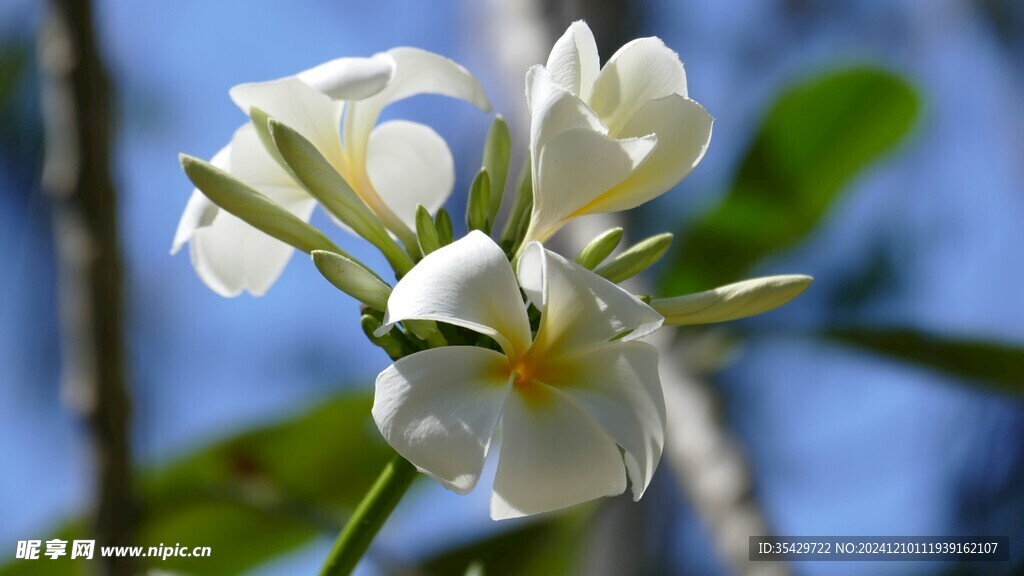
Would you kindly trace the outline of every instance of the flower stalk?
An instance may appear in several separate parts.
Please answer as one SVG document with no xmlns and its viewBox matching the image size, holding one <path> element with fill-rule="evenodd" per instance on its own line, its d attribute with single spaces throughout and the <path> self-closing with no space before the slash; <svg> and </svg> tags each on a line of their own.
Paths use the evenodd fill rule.
<svg viewBox="0 0 1024 576">
<path fill-rule="evenodd" d="M 320 572 L 320 576 L 339 576 L 351 574 L 357 564 L 386 520 L 393 511 L 408 489 L 417 474 L 416 468 L 397 453 L 383 470 L 374 484 L 357 507 L 335 541 Z"/>
</svg>

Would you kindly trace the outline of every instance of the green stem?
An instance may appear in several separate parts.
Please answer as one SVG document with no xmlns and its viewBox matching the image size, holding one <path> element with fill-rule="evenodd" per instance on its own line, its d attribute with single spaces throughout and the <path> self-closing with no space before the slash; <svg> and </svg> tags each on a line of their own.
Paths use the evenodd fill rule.
<svg viewBox="0 0 1024 576">
<path fill-rule="evenodd" d="M 417 475 L 417 469 L 397 453 L 392 460 L 387 464 L 372 487 L 364 497 L 335 541 L 329 554 L 320 572 L 320 576 L 334 576 L 347 575 L 351 573 L 379 530 L 401 499 Z"/>
</svg>

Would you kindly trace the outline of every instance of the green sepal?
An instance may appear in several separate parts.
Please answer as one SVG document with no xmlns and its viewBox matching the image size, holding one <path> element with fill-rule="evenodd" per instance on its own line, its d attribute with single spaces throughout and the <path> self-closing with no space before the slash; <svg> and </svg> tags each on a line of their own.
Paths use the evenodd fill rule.
<svg viewBox="0 0 1024 576">
<path fill-rule="evenodd" d="M 416 230 L 420 246 L 424 256 L 436 250 L 441 247 L 437 228 L 427 209 L 422 204 L 418 204 L 415 215 Z"/>
<path fill-rule="evenodd" d="M 500 239 L 499 244 L 506 253 L 510 255 L 517 251 L 527 230 L 533 207 L 533 193 L 531 164 L 528 156 L 521 170 L 516 189 L 516 196 L 505 227 Z"/>
<path fill-rule="evenodd" d="M 482 168 L 477 174 L 471 185 L 467 203 L 466 220 L 468 230 L 479 230 L 489 234 L 490 230 L 489 215 L 490 181 L 486 168 Z"/>
<path fill-rule="evenodd" d="M 453 227 L 450 215 L 445 208 L 440 208 L 435 217 L 435 222 L 439 243 L 442 247 L 452 243 L 454 240 L 454 234 Z"/>
<path fill-rule="evenodd" d="M 504 190 L 506 186 L 511 148 L 511 139 L 508 125 L 499 113 L 494 119 L 488 133 L 484 148 L 483 167 L 487 170 L 490 185 L 489 212 L 488 221 L 493 225 L 501 207 Z"/>
</svg>

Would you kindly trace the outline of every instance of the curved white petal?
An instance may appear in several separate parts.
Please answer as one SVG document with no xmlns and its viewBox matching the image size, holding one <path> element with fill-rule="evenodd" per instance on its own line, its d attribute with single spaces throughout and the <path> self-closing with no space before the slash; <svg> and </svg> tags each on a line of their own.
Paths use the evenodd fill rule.
<svg viewBox="0 0 1024 576">
<path fill-rule="evenodd" d="M 599 57 L 595 39 L 589 26 L 583 21 L 573 22 L 563 35 L 555 44 L 550 53 L 545 67 L 556 82 L 585 101 L 590 97 L 593 85 L 600 68 Z"/>
<path fill-rule="evenodd" d="M 350 104 L 345 116 L 344 135 L 346 148 L 356 165 L 364 158 L 370 133 L 384 107 L 394 102 L 419 94 L 437 94 L 467 101 L 484 111 L 490 111 L 490 104 L 479 83 L 465 68 L 453 61 L 437 54 L 414 48 L 398 47 L 384 53 L 393 60 L 395 67 L 394 76 L 384 89 L 370 97 Z"/>
<path fill-rule="evenodd" d="M 264 188 L 275 188 L 287 189 L 289 193 L 301 197 L 309 197 L 299 183 L 295 181 L 289 173 L 277 163 L 263 145 L 253 124 L 249 122 L 235 131 L 231 144 L 229 172 L 240 180 L 264 193 Z"/>
<path fill-rule="evenodd" d="M 625 451 L 625 463 L 631 481 L 634 500 L 639 500 L 649 484 L 662 454 L 664 442 L 666 417 L 664 400 L 658 372 L 658 351 L 652 345 L 639 342 L 613 342 L 595 347 L 549 364 L 538 378 L 570 396 L 588 412 Z"/>
<path fill-rule="evenodd" d="M 431 128 L 422 124 L 405 121 L 389 121 L 376 126 L 370 138 L 366 166 L 371 183 L 381 199 L 410 229 L 415 230 L 415 214 L 417 204 L 421 204 L 432 214 L 443 205 L 450 195 L 455 182 L 455 166 L 451 153 L 445 141 Z"/>
<path fill-rule="evenodd" d="M 508 397 L 502 419 L 502 439 L 499 461 L 491 504 L 491 517 L 496 520 L 511 518 L 556 510 L 605 496 L 621 494 L 627 485 L 622 458 L 615 443 L 595 420 L 561 391 L 536 382 L 527 393 L 521 392 L 517 386 Z"/>
<path fill-rule="evenodd" d="M 615 136 L 649 100 L 659 99 L 672 94 L 687 95 L 685 72 L 677 54 L 656 37 L 636 39 L 625 45 L 613 55 L 597 76 L 589 104 Z"/>
<path fill-rule="evenodd" d="M 527 72 L 526 81 L 527 102 L 531 113 L 531 123 L 530 146 L 535 177 L 538 164 L 538 153 L 553 138 L 573 128 L 587 129 L 601 133 L 606 133 L 607 129 L 583 101 L 552 78 L 550 72 L 540 65 L 536 65 Z"/>
<path fill-rule="evenodd" d="M 395 65 L 394 60 L 385 54 L 378 54 L 368 58 L 337 58 L 301 72 L 296 77 L 317 90 L 336 100 L 357 100 L 366 98 L 378 93 L 391 81 L 394 75 Z"/>
<path fill-rule="evenodd" d="M 545 248 L 540 243 L 534 242 L 526 247 L 518 263 L 518 272 L 520 284 L 533 304 L 541 310 L 541 322 L 532 350 L 548 359 L 562 357 L 608 341 L 626 332 L 625 340 L 633 340 L 648 335 L 662 325 L 663 319 L 656 311 L 619 286 Z"/>
<path fill-rule="evenodd" d="M 492 436 L 510 388 L 508 361 L 504 355 L 489 349 L 464 346 L 450 346 L 422 351 L 399 360 L 378 375 L 372 414 L 383 436 L 395 450 L 422 471 L 457 493 L 464 494 L 472 490 L 479 478 Z"/>
<path fill-rule="evenodd" d="M 570 218 L 587 210 L 588 205 L 631 174 L 656 146 L 655 136 L 617 140 L 599 132 L 586 129 L 571 129 L 554 138 L 541 149 L 534 184 L 534 205 L 527 240 L 546 240 Z"/>
<path fill-rule="evenodd" d="M 176 254 L 181 248 L 186 243 L 192 238 L 196 230 L 210 224 L 220 209 L 197 189 L 193 190 L 178 225 L 172 245 L 171 254 Z M 231 144 L 228 144 L 214 155 L 210 162 L 213 166 L 225 170 L 230 170 Z"/>
<path fill-rule="evenodd" d="M 587 208 L 587 213 L 612 212 L 630 209 L 649 201 L 671 189 L 690 173 L 704 157 L 712 135 L 713 118 L 705 109 L 695 102 L 679 95 L 671 95 L 648 103 L 625 125 L 621 137 L 637 136 L 654 133 L 658 139 L 658 145 L 645 161 L 634 173 L 607 192 Z"/>
<path fill-rule="evenodd" d="M 395 323 L 408 319 L 423 319 L 439 321 L 465 327 L 494 338 L 506 353 L 515 359 L 530 346 L 530 330 L 528 318 L 513 271 L 503 252 L 488 236 L 478 231 L 473 231 L 465 237 L 428 255 L 397 283 L 390 297 L 381 332 L 385 332 Z"/>
<path fill-rule="evenodd" d="M 294 251 L 291 247 L 259 231 L 232 215 L 221 210 L 209 226 L 197 230 L 189 244 L 193 266 L 200 277 L 212 290 L 225 297 L 233 297 L 245 290 L 254 296 L 263 295 L 273 284 L 280 275 Z M 309 218 L 316 204 L 311 199 L 292 204 L 279 201 L 285 208 L 305 219 Z"/>
<path fill-rule="evenodd" d="M 343 156 L 339 131 L 343 104 L 320 92 L 296 77 L 289 77 L 272 81 L 237 85 L 230 90 L 230 94 L 235 103 L 248 115 L 253 107 L 258 108 L 273 118 L 296 130 L 311 142 L 330 163 L 341 172 L 343 168 Z"/>
<path fill-rule="evenodd" d="M 217 293 L 228 297 L 235 296 L 246 290 L 255 296 L 263 295 L 280 275 L 294 251 L 292 247 L 263 233 L 226 211 L 217 209 L 215 214 L 206 226 L 196 229 L 190 239 L 190 250 L 193 266 L 202 280 Z M 232 174 L 307 222 L 317 204 L 291 179 L 262 146 L 252 125 L 247 124 L 236 131 L 230 147 L 228 169 Z"/>
</svg>

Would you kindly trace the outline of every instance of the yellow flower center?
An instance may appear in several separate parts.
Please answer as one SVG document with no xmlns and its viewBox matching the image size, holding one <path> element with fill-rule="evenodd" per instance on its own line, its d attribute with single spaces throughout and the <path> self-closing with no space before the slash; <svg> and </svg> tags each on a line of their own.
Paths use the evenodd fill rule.
<svg viewBox="0 0 1024 576">
<path fill-rule="evenodd" d="M 538 367 L 529 361 L 529 359 L 524 359 L 509 366 L 509 377 L 514 376 L 513 384 L 515 391 L 519 393 L 521 398 L 529 404 L 534 405 L 544 404 L 549 395 L 545 389 L 544 385 L 536 379 L 537 371 Z"/>
</svg>

